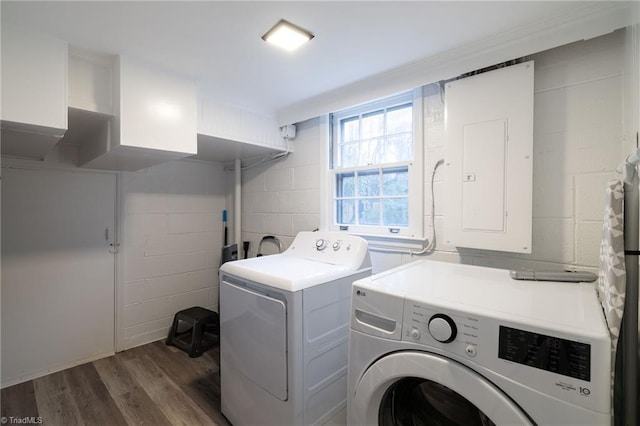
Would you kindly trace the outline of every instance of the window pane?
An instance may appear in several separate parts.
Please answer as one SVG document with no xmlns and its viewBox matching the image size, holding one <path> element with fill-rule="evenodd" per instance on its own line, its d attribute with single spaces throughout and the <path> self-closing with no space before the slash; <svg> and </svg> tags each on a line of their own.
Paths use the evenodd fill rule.
<svg viewBox="0 0 640 426">
<path fill-rule="evenodd" d="M 380 225 L 380 199 L 367 199 L 363 200 L 358 200 L 358 223 L 362 225 Z"/>
<path fill-rule="evenodd" d="M 366 139 L 378 137 L 384 135 L 384 115 L 383 111 L 376 111 L 363 115 L 362 120 L 362 139 Z"/>
<path fill-rule="evenodd" d="M 389 137 L 386 142 L 384 154 L 382 161 L 384 163 L 388 163 L 405 161 L 409 161 L 413 159 L 413 139 L 411 134 L 402 134 L 390 137 Z"/>
<path fill-rule="evenodd" d="M 358 196 L 375 196 L 380 194 L 379 175 L 379 170 L 372 171 L 364 171 L 358 172 L 358 188 L 357 192 Z"/>
<path fill-rule="evenodd" d="M 382 193 L 387 196 L 408 195 L 408 167 L 402 167 L 400 168 L 396 168 L 384 169 L 382 178 L 383 184 Z"/>
<path fill-rule="evenodd" d="M 384 208 L 383 215 L 383 219 L 384 225 L 401 226 L 408 226 L 408 198 L 394 198 L 390 199 L 384 199 L 383 204 Z"/>
<path fill-rule="evenodd" d="M 363 166 L 370 165 L 374 165 L 379 164 L 383 156 L 384 150 L 384 139 L 374 139 L 372 140 L 367 140 L 362 142 L 360 146 L 360 160 L 359 165 Z"/>
<path fill-rule="evenodd" d="M 344 173 L 336 175 L 336 181 L 337 185 L 336 192 L 337 197 L 351 197 L 355 196 L 355 175 L 352 171 L 351 173 Z"/>
<path fill-rule="evenodd" d="M 342 136 L 342 142 L 349 142 L 356 141 L 360 139 L 359 132 L 359 117 L 355 116 L 357 117 L 352 117 L 347 119 L 341 120 Z"/>
<path fill-rule="evenodd" d="M 343 167 L 350 167 L 354 166 L 359 165 L 359 143 L 349 143 L 351 144 L 341 145 L 340 150 L 341 148 L 340 165 Z"/>
<path fill-rule="evenodd" d="M 399 106 L 387 110 L 387 129 L 386 134 L 390 135 L 398 133 L 412 132 L 413 128 L 413 113 L 411 104 L 407 104 Z"/>
<path fill-rule="evenodd" d="M 337 223 L 342 224 L 355 224 L 355 200 L 337 200 L 337 218 Z"/>
</svg>

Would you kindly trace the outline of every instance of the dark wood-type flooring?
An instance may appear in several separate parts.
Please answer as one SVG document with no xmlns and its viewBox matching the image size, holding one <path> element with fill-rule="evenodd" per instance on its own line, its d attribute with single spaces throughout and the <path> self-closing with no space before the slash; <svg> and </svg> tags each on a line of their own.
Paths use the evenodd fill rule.
<svg viewBox="0 0 640 426">
<path fill-rule="evenodd" d="M 82 365 L 3 389 L 0 395 L 1 415 L 8 424 L 12 423 L 10 418 L 21 419 L 28 417 L 41 418 L 44 425 L 66 426 L 79 425 L 148 425 L 152 426 L 175 425 L 231 425 L 220 412 L 220 391 L 219 346 L 196 358 L 189 358 L 187 354 L 177 348 L 166 346 L 162 340 L 122 352 L 110 357 Z"/>
</svg>

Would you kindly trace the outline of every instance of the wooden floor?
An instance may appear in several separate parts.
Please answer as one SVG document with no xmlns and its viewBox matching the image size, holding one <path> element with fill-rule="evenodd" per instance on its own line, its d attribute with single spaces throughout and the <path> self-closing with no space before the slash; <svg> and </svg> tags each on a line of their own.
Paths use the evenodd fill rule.
<svg viewBox="0 0 640 426">
<path fill-rule="evenodd" d="M 32 416 L 37 423 L 40 416 L 42 424 L 59 426 L 85 425 L 231 425 L 220 412 L 219 346 L 198 358 L 189 358 L 187 354 L 174 347 L 168 347 L 162 342 L 155 342 L 119 353 L 114 356 L 89 363 L 10 387 L 1 390 L 1 416 L 7 418 L 7 424 L 11 424 L 11 417 L 19 419 Z"/>
</svg>

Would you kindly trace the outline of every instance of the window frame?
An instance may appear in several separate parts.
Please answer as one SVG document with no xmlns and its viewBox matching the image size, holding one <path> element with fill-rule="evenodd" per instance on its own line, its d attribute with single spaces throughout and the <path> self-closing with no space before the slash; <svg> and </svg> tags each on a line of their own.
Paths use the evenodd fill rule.
<svg viewBox="0 0 640 426">
<path fill-rule="evenodd" d="M 422 89 L 418 88 L 404 93 L 343 110 L 329 115 L 328 126 L 328 165 L 326 222 L 329 230 L 346 232 L 363 236 L 370 236 L 378 238 L 413 239 L 424 239 L 423 190 L 423 124 Z M 389 109 L 410 102 L 412 103 L 413 115 L 413 160 L 390 163 L 382 163 L 363 166 L 337 167 L 336 160 L 339 147 L 338 141 L 340 136 L 341 121 L 356 116 L 361 118 L 368 113 L 383 109 Z M 407 166 L 408 172 L 408 226 L 388 225 L 373 225 L 349 224 L 346 230 L 345 225 L 337 224 L 338 210 L 337 204 L 338 196 L 337 179 L 340 174 L 352 173 L 356 176 L 359 171 L 378 170 L 381 178 L 384 170 Z M 381 193 L 380 200 L 394 197 L 384 197 Z"/>
</svg>

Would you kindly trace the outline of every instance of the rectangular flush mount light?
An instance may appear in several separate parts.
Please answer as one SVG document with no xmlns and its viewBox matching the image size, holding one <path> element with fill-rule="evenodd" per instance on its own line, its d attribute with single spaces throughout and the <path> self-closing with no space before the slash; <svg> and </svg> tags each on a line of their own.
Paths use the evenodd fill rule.
<svg viewBox="0 0 640 426">
<path fill-rule="evenodd" d="M 309 32 L 299 27 L 284 20 L 280 20 L 277 24 L 272 27 L 267 33 L 262 36 L 262 39 L 269 43 L 273 44 L 291 52 L 310 40 L 315 36 Z"/>
</svg>

